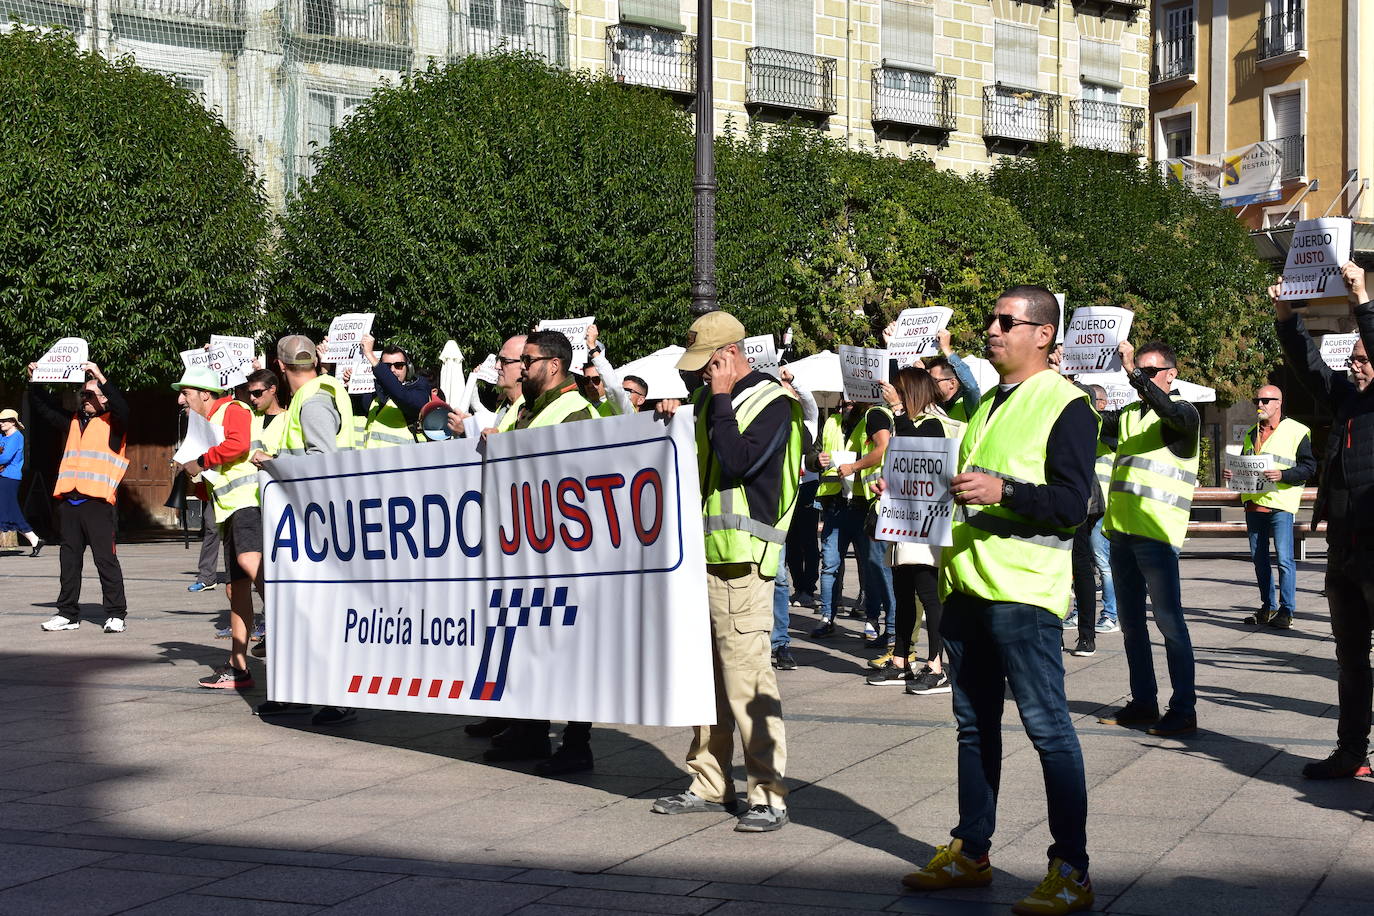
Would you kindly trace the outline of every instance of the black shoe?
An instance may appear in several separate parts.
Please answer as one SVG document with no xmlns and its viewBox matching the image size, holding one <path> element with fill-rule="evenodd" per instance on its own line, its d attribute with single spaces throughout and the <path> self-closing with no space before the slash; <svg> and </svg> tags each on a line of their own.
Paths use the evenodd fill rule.
<svg viewBox="0 0 1374 916">
<path fill-rule="evenodd" d="M 866 648 L 892 648 L 895 643 L 895 639 L 893 635 L 889 633 L 885 633 L 872 639 L 865 639 L 864 644 Z"/>
<path fill-rule="evenodd" d="M 308 704 L 293 703 L 269 700 L 258 705 L 254 710 L 254 714 L 262 718 L 286 715 L 304 714 L 313 708 Z"/>
<path fill-rule="evenodd" d="M 1262 608 L 1253 615 L 1246 617 L 1243 622 L 1248 625 L 1265 625 L 1270 623 L 1276 613 L 1271 609 Z"/>
<path fill-rule="evenodd" d="M 254 681 L 250 672 L 245 669 L 238 669 L 231 666 L 223 666 L 218 668 L 210 675 L 199 679 L 198 683 L 201 688 L 244 690 L 251 689 L 254 685 Z"/>
<path fill-rule="evenodd" d="M 38 557 L 46 543 L 45 541 L 40 538 L 33 546 L 29 555 L 31 558 Z"/>
<path fill-rule="evenodd" d="M 948 676 L 945 672 L 935 672 L 927 666 L 924 670 L 906 685 L 906 695 L 927 695 L 951 693 L 952 690 Z"/>
<path fill-rule="evenodd" d="M 1121 726 L 1126 727 L 1143 725 L 1152 726 L 1160 720 L 1158 705 L 1139 703 L 1133 699 L 1120 709 L 1097 719 L 1100 724 Z"/>
<path fill-rule="evenodd" d="M 1071 655 L 1077 657 L 1092 657 L 1095 653 L 1095 639 L 1091 637 L 1080 637 L 1077 642 L 1075 648 L 1070 651 Z"/>
<path fill-rule="evenodd" d="M 1287 630 L 1292 628 L 1292 615 L 1279 613 L 1275 615 L 1269 620 L 1268 624 L 1271 628 Z"/>
<path fill-rule="evenodd" d="M 1330 779 L 1364 777 L 1372 775 L 1370 763 L 1367 755 L 1358 755 L 1338 747 L 1326 759 L 1305 764 L 1301 773 L 1307 779 Z"/>
<path fill-rule="evenodd" d="M 1156 724 L 1147 730 L 1148 734 L 1158 736 L 1173 736 L 1193 733 L 1197 731 L 1197 718 L 1195 713 L 1181 713 L 1169 708 Z"/>
<path fill-rule="evenodd" d="M 798 667 L 798 663 L 790 650 L 789 646 L 781 646 L 774 655 L 774 666 L 781 671 L 794 670 Z"/>
<path fill-rule="evenodd" d="M 879 670 L 869 675 L 866 679 L 867 685 L 882 686 L 903 686 L 913 677 L 906 666 L 898 666 L 889 661 Z"/>
<path fill-rule="evenodd" d="M 493 738 L 510 726 L 509 720 L 494 718 L 488 718 L 478 722 L 469 723 L 464 726 L 464 733 L 470 737 L 481 738 Z"/>
<path fill-rule="evenodd" d="M 828 619 L 823 619 L 821 623 L 811 631 L 810 636 L 813 638 L 824 638 L 834 636 L 837 632 L 832 620 Z"/>
<path fill-rule="evenodd" d="M 527 736 L 524 741 L 493 747 L 484 752 L 482 760 L 492 763 L 512 762 L 537 759 L 541 760 L 551 757 L 551 743 L 546 736 L 541 740 L 530 740 Z"/>
<path fill-rule="evenodd" d="M 537 775 L 549 777 L 567 775 L 594 770 L 594 761 L 592 752 L 589 746 L 569 747 L 565 745 L 560 747 L 552 756 L 536 765 L 534 771 Z"/>
<path fill-rule="evenodd" d="M 311 725 L 324 727 L 341 725 L 353 722 L 357 719 L 357 711 L 351 708 L 327 706 L 320 709 L 311 719 Z"/>
</svg>

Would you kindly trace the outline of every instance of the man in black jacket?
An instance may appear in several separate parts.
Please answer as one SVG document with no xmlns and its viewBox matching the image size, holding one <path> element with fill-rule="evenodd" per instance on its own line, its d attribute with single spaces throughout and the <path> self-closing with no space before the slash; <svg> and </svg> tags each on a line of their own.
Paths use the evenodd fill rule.
<svg viewBox="0 0 1374 916">
<path fill-rule="evenodd" d="M 1328 440 L 1314 522 L 1326 519 L 1328 548 L 1326 588 L 1339 673 L 1337 747 L 1326 759 L 1304 765 L 1303 776 L 1315 779 L 1344 778 L 1371 774 L 1368 749 L 1374 691 L 1370 665 L 1371 631 L 1374 618 L 1374 387 L 1369 354 L 1374 351 L 1374 309 L 1366 291 L 1363 270 L 1350 262 L 1341 271 L 1355 305 L 1353 311 L 1360 337 L 1350 357 L 1351 379 L 1328 368 L 1307 331 L 1301 313 L 1293 310 L 1304 303 L 1279 300 L 1280 285 L 1270 286 L 1277 334 L 1289 367 L 1316 398 L 1329 404 L 1335 412 Z"/>
</svg>

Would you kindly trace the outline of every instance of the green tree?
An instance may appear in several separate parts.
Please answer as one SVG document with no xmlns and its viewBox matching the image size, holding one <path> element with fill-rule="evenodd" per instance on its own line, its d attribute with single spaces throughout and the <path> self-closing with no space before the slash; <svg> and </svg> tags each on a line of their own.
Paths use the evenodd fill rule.
<svg viewBox="0 0 1374 916">
<path fill-rule="evenodd" d="M 108 368 L 111 379 L 128 388 L 164 383 L 181 369 L 177 353 L 217 333 L 243 334 L 255 324 L 260 295 L 260 254 L 269 229 L 265 199 L 244 155 L 235 148 L 231 133 L 190 94 L 161 75 L 138 68 L 128 58 L 112 63 L 95 54 L 80 52 L 69 34 L 16 30 L 0 37 L 0 314 L 6 317 L 0 336 L 0 375 L 22 379 L 23 366 L 61 336 L 81 336 L 90 342 L 92 359 Z"/>
<path fill-rule="evenodd" d="M 1136 316 L 1131 338 L 1138 343 L 1157 337 L 1176 347 L 1185 379 L 1216 388 L 1219 400 L 1228 403 L 1245 398 L 1278 359 L 1265 292 L 1271 272 L 1257 257 L 1243 225 L 1217 200 L 1196 195 L 1128 157 L 1092 150 L 1051 147 L 1030 158 L 1004 160 L 992 169 L 987 186 L 1007 200 L 1038 235 L 1054 259 L 1060 291 L 1065 292 L 1069 306 L 1114 305 L 1130 308 Z"/>
</svg>

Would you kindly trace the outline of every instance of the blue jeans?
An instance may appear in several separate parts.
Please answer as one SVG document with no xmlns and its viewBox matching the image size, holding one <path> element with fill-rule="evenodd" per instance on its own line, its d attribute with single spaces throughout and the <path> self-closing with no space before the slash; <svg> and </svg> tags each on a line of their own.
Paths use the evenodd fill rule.
<svg viewBox="0 0 1374 916">
<path fill-rule="evenodd" d="M 1291 616 L 1295 613 L 1296 595 L 1296 565 L 1293 547 L 1294 514 L 1278 510 L 1271 512 L 1246 511 L 1245 515 L 1250 551 L 1255 567 L 1263 610 L 1278 610 L 1280 614 Z M 1279 568 L 1278 591 L 1275 590 L 1270 559 L 1269 541 L 1272 536 Z"/>
<path fill-rule="evenodd" d="M 895 603 L 890 570 L 884 562 L 885 543 L 868 537 L 863 530 L 868 508 L 837 497 L 823 501 L 821 513 L 822 523 L 821 544 L 820 609 L 822 620 L 831 621 L 842 594 L 844 573 L 843 560 L 849 546 L 854 545 L 857 560 L 862 566 L 865 589 L 866 615 L 872 623 L 884 622 L 888 632 L 895 632 Z"/>
<path fill-rule="evenodd" d="M 1109 553 L 1109 543 L 1102 531 L 1102 522 L 1100 518 L 1093 529 L 1092 539 L 1095 564 L 1100 573 L 1102 581 L 1102 618 L 1117 621 L 1117 605 Z"/>
<path fill-rule="evenodd" d="M 1027 604 L 994 602 L 955 591 L 945 601 L 941 630 L 951 678 L 953 708 L 958 727 L 958 784 L 959 824 L 950 834 L 963 841 L 966 855 L 976 858 L 988 853 L 994 831 L 1003 754 L 1001 724 L 1006 686 L 1010 686 L 1023 725 L 1040 758 L 1047 799 L 1048 823 L 1053 841 L 1047 853 L 1086 873 L 1089 864 L 1086 848 L 1087 798 L 1084 765 L 1080 745 L 1070 717 L 1064 686 L 1061 620 L 1048 610 Z"/>
<path fill-rule="evenodd" d="M 790 588 L 789 573 L 786 561 L 786 544 L 779 555 L 779 565 L 775 580 L 773 600 L 773 625 L 771 637 L 771 648 L 775 652 L 781 647 L 791 645 L 788 630 L 790 619 Z"/>
<path fill-rule="evenodd" d="M 1167 664 L 1173 691 L 1168 707 L 1184 715 L 1195 713 L 1196 703 L 1194 655 L 1182 606 L 1177 547 L 1150 538 L 1114 532 L 1110 539 L 1110 559 L 1115 584 L 1120 586 L 1117 595 L 1119 619 L 1128 666 L 1132 699 L 1143 704 L 1158 704 L 1158 689 L 1154 671 L 1151 643 L 1146 620 L 1146 598 L 1148 594 L 1156 625 L 1164 638 Z"/>
</svg>

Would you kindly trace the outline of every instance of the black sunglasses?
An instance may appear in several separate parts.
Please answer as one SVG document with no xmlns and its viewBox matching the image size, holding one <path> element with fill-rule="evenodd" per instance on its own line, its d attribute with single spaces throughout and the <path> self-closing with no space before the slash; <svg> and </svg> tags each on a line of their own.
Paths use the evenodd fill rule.
<svg viewBox="0 0 1374 916">
<path fill-rule="evenodd" d="M 501 365 L 511 365 L 521 363 L 521 358 L 511 358 L 498 355 L 496 358 L 498 363 Z"/>
<path fill-rule="evenodd" d="M 402 368 L 406 367 L 408 363 L 405 361 L 388 362 L 382 361 L 383 365 L 393 368 Z"/>
<path fill-rule="evenodd" d="M 1273 402 L 1277 402 L 1281 399 L 1273 397 L 1258 397 L 1253 399 L 1253 403 L 1258 406 Z"/>
<path fill-rule="evenodd" d="M 257 398 L 262 396 L 270 389 L 264 388 L 262 389 L 249 389 L 247 393 L 252 398 Z"/>
<path fill-rule="evenodd" d="M 1139 372 L 1146 377 L 1152 379 L 1174 367 L 1138 367 Z"/>
<path fill-rule="evenodd" d="M 1024 319 L 1020 319 L 1010 315 L 1002 313 L 992 313 L 987 316 L 986 325 L 990 325 L 996 321 L 1003 333 L 1009 333 L 1016 325 L 1026 325 L 1037 326 L 1043 323 Z"/>
</svg>

